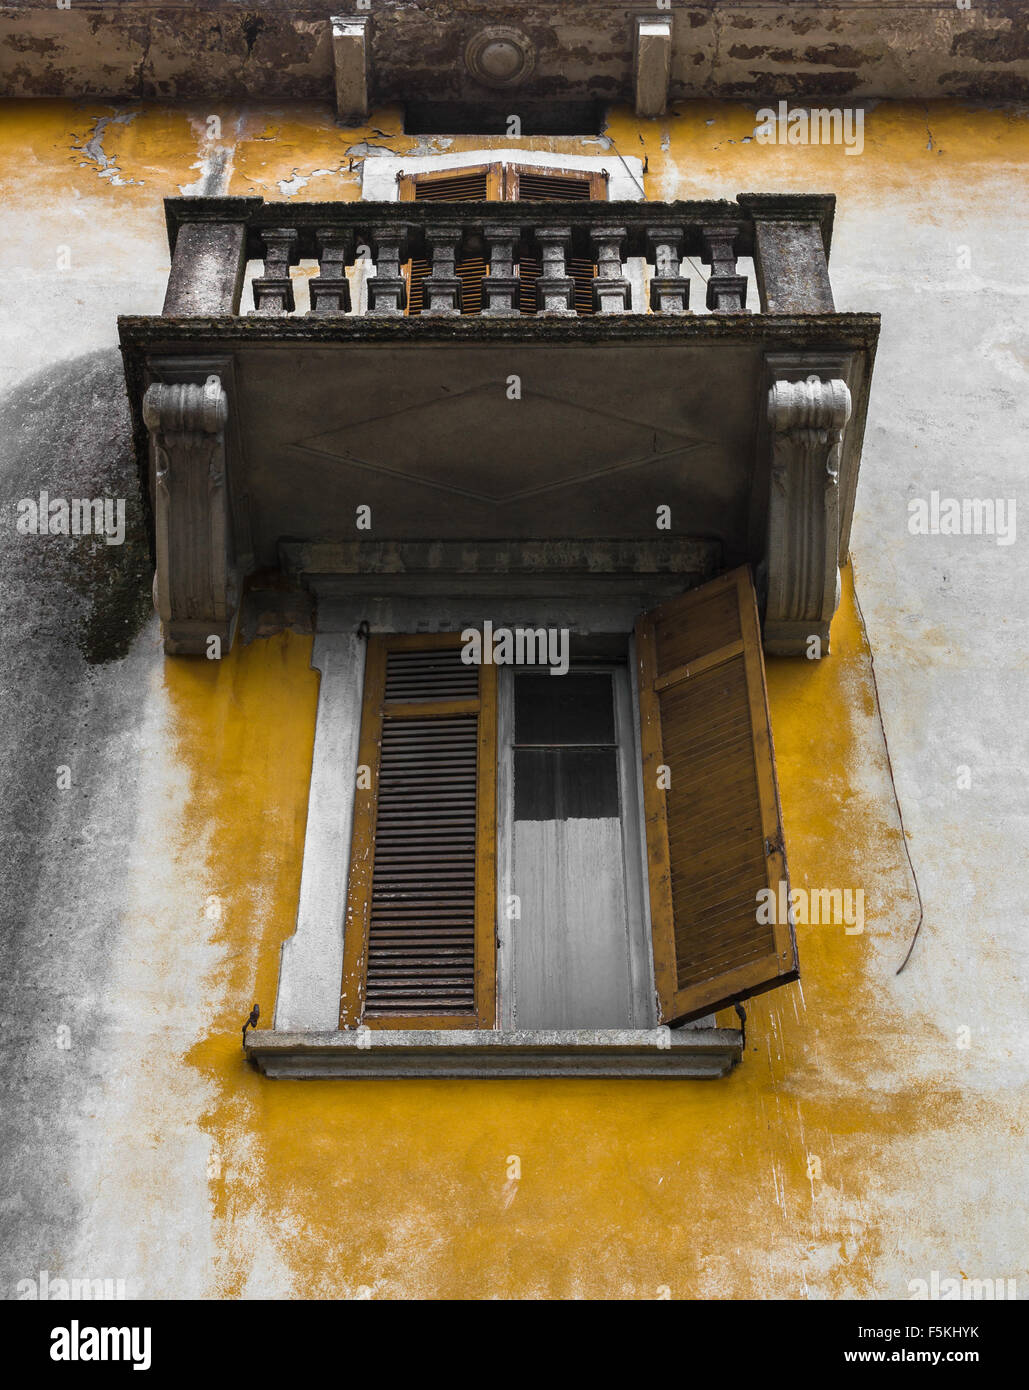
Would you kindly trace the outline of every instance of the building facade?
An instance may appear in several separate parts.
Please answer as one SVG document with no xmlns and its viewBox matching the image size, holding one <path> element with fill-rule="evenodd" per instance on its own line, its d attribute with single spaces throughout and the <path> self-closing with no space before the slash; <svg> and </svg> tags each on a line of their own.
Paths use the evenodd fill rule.
<svg viewBox="0 0 1029 1390">
<path fill-rule="evenodd" d="M 456 6 L 445 20 L 400 3 L 333 19 L 271 6 L 187 51 L 199 10 L 176 36 L 149 10 L 145 64 L 129 29 L 26 6 L 4 11 L 9 88 L 1 158 L 11 306 L 3 331 L 9 803 L 5 1281 L 111 1277 L 142 1297 L 908 1297 L 940 1277 L 1029 1279 L 1008 1196 L 1020 1173 L 1024 992 L 1020 860 L 1025 805 L 1017 519 L 1024 398 L 1024 273 L 1011 251 L 1025 217 L 1024 27 L 1012 8 L 902 5 L 874 30 L 866 6 L 677 6 L 616 13 L 606 7 Z"/>
</svg>

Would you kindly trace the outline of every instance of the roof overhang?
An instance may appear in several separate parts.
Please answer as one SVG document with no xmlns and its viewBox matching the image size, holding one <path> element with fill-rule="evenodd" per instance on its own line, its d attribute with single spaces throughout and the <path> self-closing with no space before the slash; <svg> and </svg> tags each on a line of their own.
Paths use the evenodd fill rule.
<svg viewBox="0 0 1029 1390">
<path fill-rule="evenodd" d="M 341 120 L 359 122 L 372 105 L 424 102 L 518 111 L 527 103 L 635 103 L 642 116 L 658 115 L 669 101 L 697 98 L 837 98 L 916 98 L 1023 99 L 1029 96 L 1029 15 L 1022 0 L 978 0 L 969 10 L 938 0 L 694 0 L 662 10 L 657 0 L 563 0 L 452 0 L 445 6 L 398 0 L 317 5 L 279 0 L 244 6 L 232 0 L 124 0 L 116 5 L 77 0 L 65 10 L 50 0 L 10 0 L 0 7 L 0 91 L 14 97 L 90 97 L 155 100 L 335 100 Z"/>
</svg>

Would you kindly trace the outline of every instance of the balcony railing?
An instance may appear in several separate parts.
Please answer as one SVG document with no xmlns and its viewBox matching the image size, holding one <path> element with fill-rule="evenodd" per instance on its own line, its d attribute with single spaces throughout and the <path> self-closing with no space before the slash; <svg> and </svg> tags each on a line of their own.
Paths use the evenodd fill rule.
<svg viewBox="0 0 1029 1390">
<path fill-rule="evenodd" d="M 268 203 L 256 198 L 185 198 L 165 200 L 173 259 L 163 314 L 178 318 L 240 315 L 248 262 L 263 261 L 263 273 L 252 281 L 253 313 L 269 317 L 298 313 L 292 269 L 306 262 L 311 315 L 320 318 L 363 315 L 388 319 L 409 315 L 407 264 L 421 266 L 420 317 L 435 319 L 470 315 L 487 319 L 531 315 L 572 319 L 578 314 L 683 316 L 691 313 L 689 261 L 707 266 L 705 306 L 710 313 L 822 314 L 834 312 L 827 267 L 835 199 L 831 196 L 742 194 L 735 200 L 662 203 Z M 752 258 L 760 305 L 747 304 L 748 278 L 738 272 L 743 258 Z M 467 266 L 479 266 L 474 298 L 467 293 Z M 595 268 L 583 304 L 582 265 Z M 526 294 L 527 267 L 532 267 L 533 292 Z"/>
</svg>

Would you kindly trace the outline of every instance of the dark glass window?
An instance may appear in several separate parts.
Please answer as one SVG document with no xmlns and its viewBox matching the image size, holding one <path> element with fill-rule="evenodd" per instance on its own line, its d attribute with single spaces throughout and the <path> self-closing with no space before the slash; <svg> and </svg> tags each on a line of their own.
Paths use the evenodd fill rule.
<svg viewBox="0 0 1029 1390">
<path fill-rule="evenodd" d="M 618 772 L 612 680 L 605 672 L 570 672 L 564 676 L 527 672 L 514 676 L 515 712 L 514 762 L 515 820 L 523 821 L 618 818 L 619 814 Z"/>
</svg>

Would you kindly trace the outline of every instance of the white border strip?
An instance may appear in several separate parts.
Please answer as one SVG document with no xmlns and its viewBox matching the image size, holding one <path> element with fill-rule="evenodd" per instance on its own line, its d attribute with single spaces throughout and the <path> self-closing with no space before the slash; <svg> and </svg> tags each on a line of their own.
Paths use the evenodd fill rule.
<svg viewBox="0 0 1029 1390">
<path fill-rule="evenodd" d="M 399 201 L 398 173 L 415 174 L 488 163 L 542 167 L 569 172 L 608 172 L 608 201 L 644 201 L 643 164 L 640 158 L 620 156 L 613 151 L 602 156 L 571 155 L 535 150 L 487 148 L 427 156 L 366 156 L 362 171 L 362 201 Z"/>
</svg>

